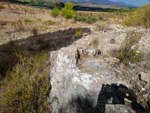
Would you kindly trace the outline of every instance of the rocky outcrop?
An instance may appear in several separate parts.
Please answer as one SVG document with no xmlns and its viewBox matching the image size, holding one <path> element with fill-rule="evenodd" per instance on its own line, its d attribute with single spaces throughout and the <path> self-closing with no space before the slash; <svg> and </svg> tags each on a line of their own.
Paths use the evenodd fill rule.
<svg viewBox="0 0 150 113">
<path fill-rule="evenodd" d="M 98 113 L 126 113 L 124 112 L 132 113 L 136 112 L 136 109 L 141 112 L 146 113 L 145 109 L 148 109 L 149 105 L 147 104 L 149 101 L 149 91 L 150 87 L 149 80 L 149 69 L 143 69 L 145 65 L 148 67 L 144 61 L 136 64 L 132 64 L 126 67 L 124 64 L 119 64 L 119 59 L 115 58 L 110 55 L 110 51 L 119 48 L 122 42 L 126 36 L 126 32 L 134 28 L 126 28 L 115 26 L 116 29 L 114 29 L 114 26 L 111 26 L 109 31 L 105 32 L 101 31 L 97 31 L 93 32 L 89 35 L 85 35 L 79 40 L 75 42 L 69 47 L 61 48 L 60 50 L 51 52 L 50 55 L 51 66 L 50 73 L 50 78 L 52 88 L 50 94 L 50 99 L 51 99 L 50 103 L 54 113 L 93 113 L 91 112 Z M 122 97 L 118 95 L 117 91 L 120 86 L 120 84 L 133 90 L 120 90 L 126 95 Z M 97 48 L 93 48 L 92 41 L 93 37 L 99 37 L 99 44 Z M 130 100 L 134 104 L 126 104 L 125 96 Z M 142 105 L 140 110 L 137 108 L 131 106 L 140 106 L 141 103 Z M 143 40 L 143 36 L 140 41 Z M 145 52 L 148 51 L 144 49 Z M 129 96 L 131 93 L 131 98 Z"/>
</svg>

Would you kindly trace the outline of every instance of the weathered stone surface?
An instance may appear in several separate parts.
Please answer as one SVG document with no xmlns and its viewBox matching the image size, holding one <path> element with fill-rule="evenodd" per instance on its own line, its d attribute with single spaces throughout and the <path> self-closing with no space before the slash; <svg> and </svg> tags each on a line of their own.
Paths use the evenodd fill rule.
<svg viewBox="0 0 150 113">
<path fill-rule="evenodd" d="M 139 73 L 144 71 L 144 73 L 148 71 L 148 65 L 145 64 L 150 60 L 146 60 L 143 62 L 135 64 L 130 64 L 128 67 L 122 64 L 119 64 L 119 59 L 112 57 L 110 54 L 111 51 L 119 48 L 122 42 L 125 38 L 127 36 L 127 32 L 130 31 L 135 30 L 135 28 L 130 28 L 118 26 L 109 26 L 112 28 L 106 32 L 98 32 L 93 30 L 90 35 L 84 35 L 82 39 L 76 41 L 70 46 L 65 48 L 61 48 L 61 49 L 57 51 L 51 52 L 51 64 L 50 75 L 52 88 L 50 94 L 52 108 L 54 113 L 85 113 L 86 110 L 88 111 L 86 113 L 92 113 L 100 103 L 98 103 L 99 95 L 103 88 L 103 85 L 122 84 L 128 87 L 134 91 L 137 96 L 137 101 L 142 103 L 143 107 L 147 105 L 149 88 L 150 88 L 148 75 L 142 73 L 141 79 L 139 79 Z M 107 98 L 102 101 L 101 105 L 107 113 L 111 113 L 109 109 L 113 109 L 112 112 L 117 113 L 134 113 L 131 108 L 130 108 L 124 104 L 120 105 L 121 104 L 114 105 L 113 98 L 105 92 L 101 98 Z M 95 37 L 99 37 L 99 44 L 97 48 L 92 48 L 91 45 L 92 39 Z M 144 49 L 142 50 L 145 52 L 149 49 L 145 48 L 150 46 L 148 45 L 144 46 L 140 45 L 140 50 Z M 143 35 L 140 43 L 144 43 L 144 38 L 148 35 Z M 111 38 L 115 40 L 115 43 L 110 43 Z M 146 32 L 146 30 L 140 29 L 136 31 Z M 108 103 L 112 104 L 109 107 Z M 107 90 L 109 93 L 109 86 Z M 112 93 L 114 97 L 115 92 Z M 148 37 L 146 41 L 149 41 Z M 99 113 L 98 111 L 93 113 Z M 104 108 L 105 104 L 107 106 Z M 146 33 L 149 34 L 149 32 Z"/>
<path fill-rule="evenodd" d="M 123 105 L 116 105 L 110 104 L 106 104 L 106 109 L 105 113 L 136 113 L 134 111 L 128 108 Z"/>
<path fill-rule="evenodd" d="M 140 76 L 141 80 L 148 82 L 150 82 L 150 71 L 146 72 L 148 73 L 140 72 L 140 73 L 141 78 Z"/>
</svg>

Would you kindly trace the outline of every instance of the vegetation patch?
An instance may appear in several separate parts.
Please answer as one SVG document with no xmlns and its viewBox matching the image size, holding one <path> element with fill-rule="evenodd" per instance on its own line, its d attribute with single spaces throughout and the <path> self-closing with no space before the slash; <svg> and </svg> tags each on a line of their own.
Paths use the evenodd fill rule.
<svg viewBox="0 0 150 113">
<path fill-rule="evenodd" d="M 53 7 L 55 8 L 51 10 L 51 17 L 52 15 L 55 19 L 59 14 L 59 9 L 55 7 Z"/>
<path fill-rule="evenodd" d="M 23 112 L 30 113 L 37 113 L 48 112 L 50 113 L 48 106 L 48 96 L 50 88 L 49 85 L 49 78 L 48 80 L 49 71 L 48 73 L 49 67 L 47 66 L 48 62 L 48 56 L 43 52 L 41 53 L 34 56 L 36 57 L 29 57 L 19 56 L 21 57 L 20 60 L 15 66 L 10 73 L 7 73 L 7 78 L 4 86 L 6 86 L 8 87 L 4 90 L 6 91 L 0 100 L 0 112 L 5 113 L 12 113 L 16 112 L 19 113 Z"/>
<path fill-rule="evenodd" d="M 0 58 L 3 58 L 1 59 L 0 68 L 0 73 L 4 76 L 7 70 L 12 68 L 18 61 L 20 57 L 18 56 L 22 55 L 25 56 L 26 54 L 27 53 L 23 52 L 21 47 L 13 41 L 10 41 L 8 44 L 3 46 L 2 48 L 2 52 L 6 53 L 7 57 L 5 56 Z"/>
<path fill-rule="evenodd" d="M 4 7 L 0 5 L 0 10 L 4 9 Z"/>
<path fill-rule="evenodd" d="M 74 16 L 73 8 L 73 4 L 68 1 L 69 2 L 65 3 L 65 7 L 61 9 L 61 15 L 67 19 L 73 18 Z"/>
<path fill-rule="evenodd" d="M 93 47 L 97 48 L 99 44 L 99 38 L 95 37 L 95 39 L 94 37 L 92 41 Z"/>
<path fill-rule="evenodd" d="M 124 25 L 131 26 L 142 26 L 146 28 L 149 28 L 150 26 L 150 4 L 147 5 L 143 7 L 138 8 L 137 10 L 132 13 L 126 18 L 125 17 L 124 24 Z"/>
<path fill-rule="evenodd" d="M 77 15 L 77 16 L 74 17 L 75 21 L 85 22 L 86 23 L 91 24 L 96 22 L 97 20 L 97 18 L 90 16 L 86 17 L 82 17 Z"/>
<path fill-rule="evenodd" d="M 43 21 L 43 24 L 46 25 L 51 25 L 55 24 L 55 22 L 50 20 L 46 20 L 48 21 Z"/>
<path fill-rule="evenodd" d="M 120 63 L 123 63 L 127 65 L 130 63 L 134 63 L 138 62 L 142 60 L 144 56 L 144 54 L 139 51 L 139 45 L 137 44 L 138 42 L 141 38 L 142 34 L 137 32 L 131 31 L 133 32 L 128 33 L 126 38 L 122 44 L 121 45 L 120 49 L 114 52 L 113 55 L 114 56 L 118 58 L 119 60 L 120 58 Z"/>
<path fill-rule="evenodd" d="M 33 23 L 37 21 L 32 20 L 29 18 L 25 18 L 24 21 L 24 23 Z"/>
<path fill-rule="evenodd" d="M 81 36 L 82 32 L 82 29 L 78 28 L 76 30 L 75 36 L 77 37 Z"/>
</svg>

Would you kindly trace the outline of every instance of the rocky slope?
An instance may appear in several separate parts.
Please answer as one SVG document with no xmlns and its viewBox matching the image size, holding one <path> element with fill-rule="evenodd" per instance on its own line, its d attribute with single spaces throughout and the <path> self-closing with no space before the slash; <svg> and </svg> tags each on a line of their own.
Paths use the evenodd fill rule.
<svg viewBox="0 0 150 113">
<path fill-rule="evenodd" d="M 145 30 L 141 28 L 131 28 L 123 27 L 119 25 L 112 25 L 103 31 L 97 30 L 97 27 L 91 27 L 91 34 L 85 33 L 82 38 L 78 40 L 68 47 L 61 48 L 60 50 L 51 52 L 50 55 L 51 67 L 50 72 L 51 84 L 52 88 L 50 94 L 50 103 L 54 113 L 116 113 L 147 113 L 150 108 L 150 64 L 149 55 L 145 56 L 143 61 L 127 66 L 119 63 L 119 59 L 112 57 L 110 53 L 114 50 L 119 48 L 121 44 L 127 36 L 127 32 L 134 30 L 138 32 L 142 32 L 143 34 L 139 42 L 140 47 L 140 51 L 147 53 L 149 52 L 150 36 L 150 29 Z M 95 46 L 93 42 L 97 38 L 99 43 Z M 128 99 L 131 102 L 124 101 Z"/>
</svg>

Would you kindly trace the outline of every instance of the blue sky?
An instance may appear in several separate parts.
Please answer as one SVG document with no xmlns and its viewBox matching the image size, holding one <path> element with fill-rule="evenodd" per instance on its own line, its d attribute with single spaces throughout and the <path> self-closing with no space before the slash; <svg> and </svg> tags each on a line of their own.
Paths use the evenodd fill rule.
<svg viewBox="0 0 150 113">
<path fill-rule="evenodd" d="M 110 0 L 110 1 L 117 2 L 122 2 L 136 6 L 142 6 L 147 4 L 148 2 L 149 1 L 150 3 L 150 0 Z"/>
</svg>

